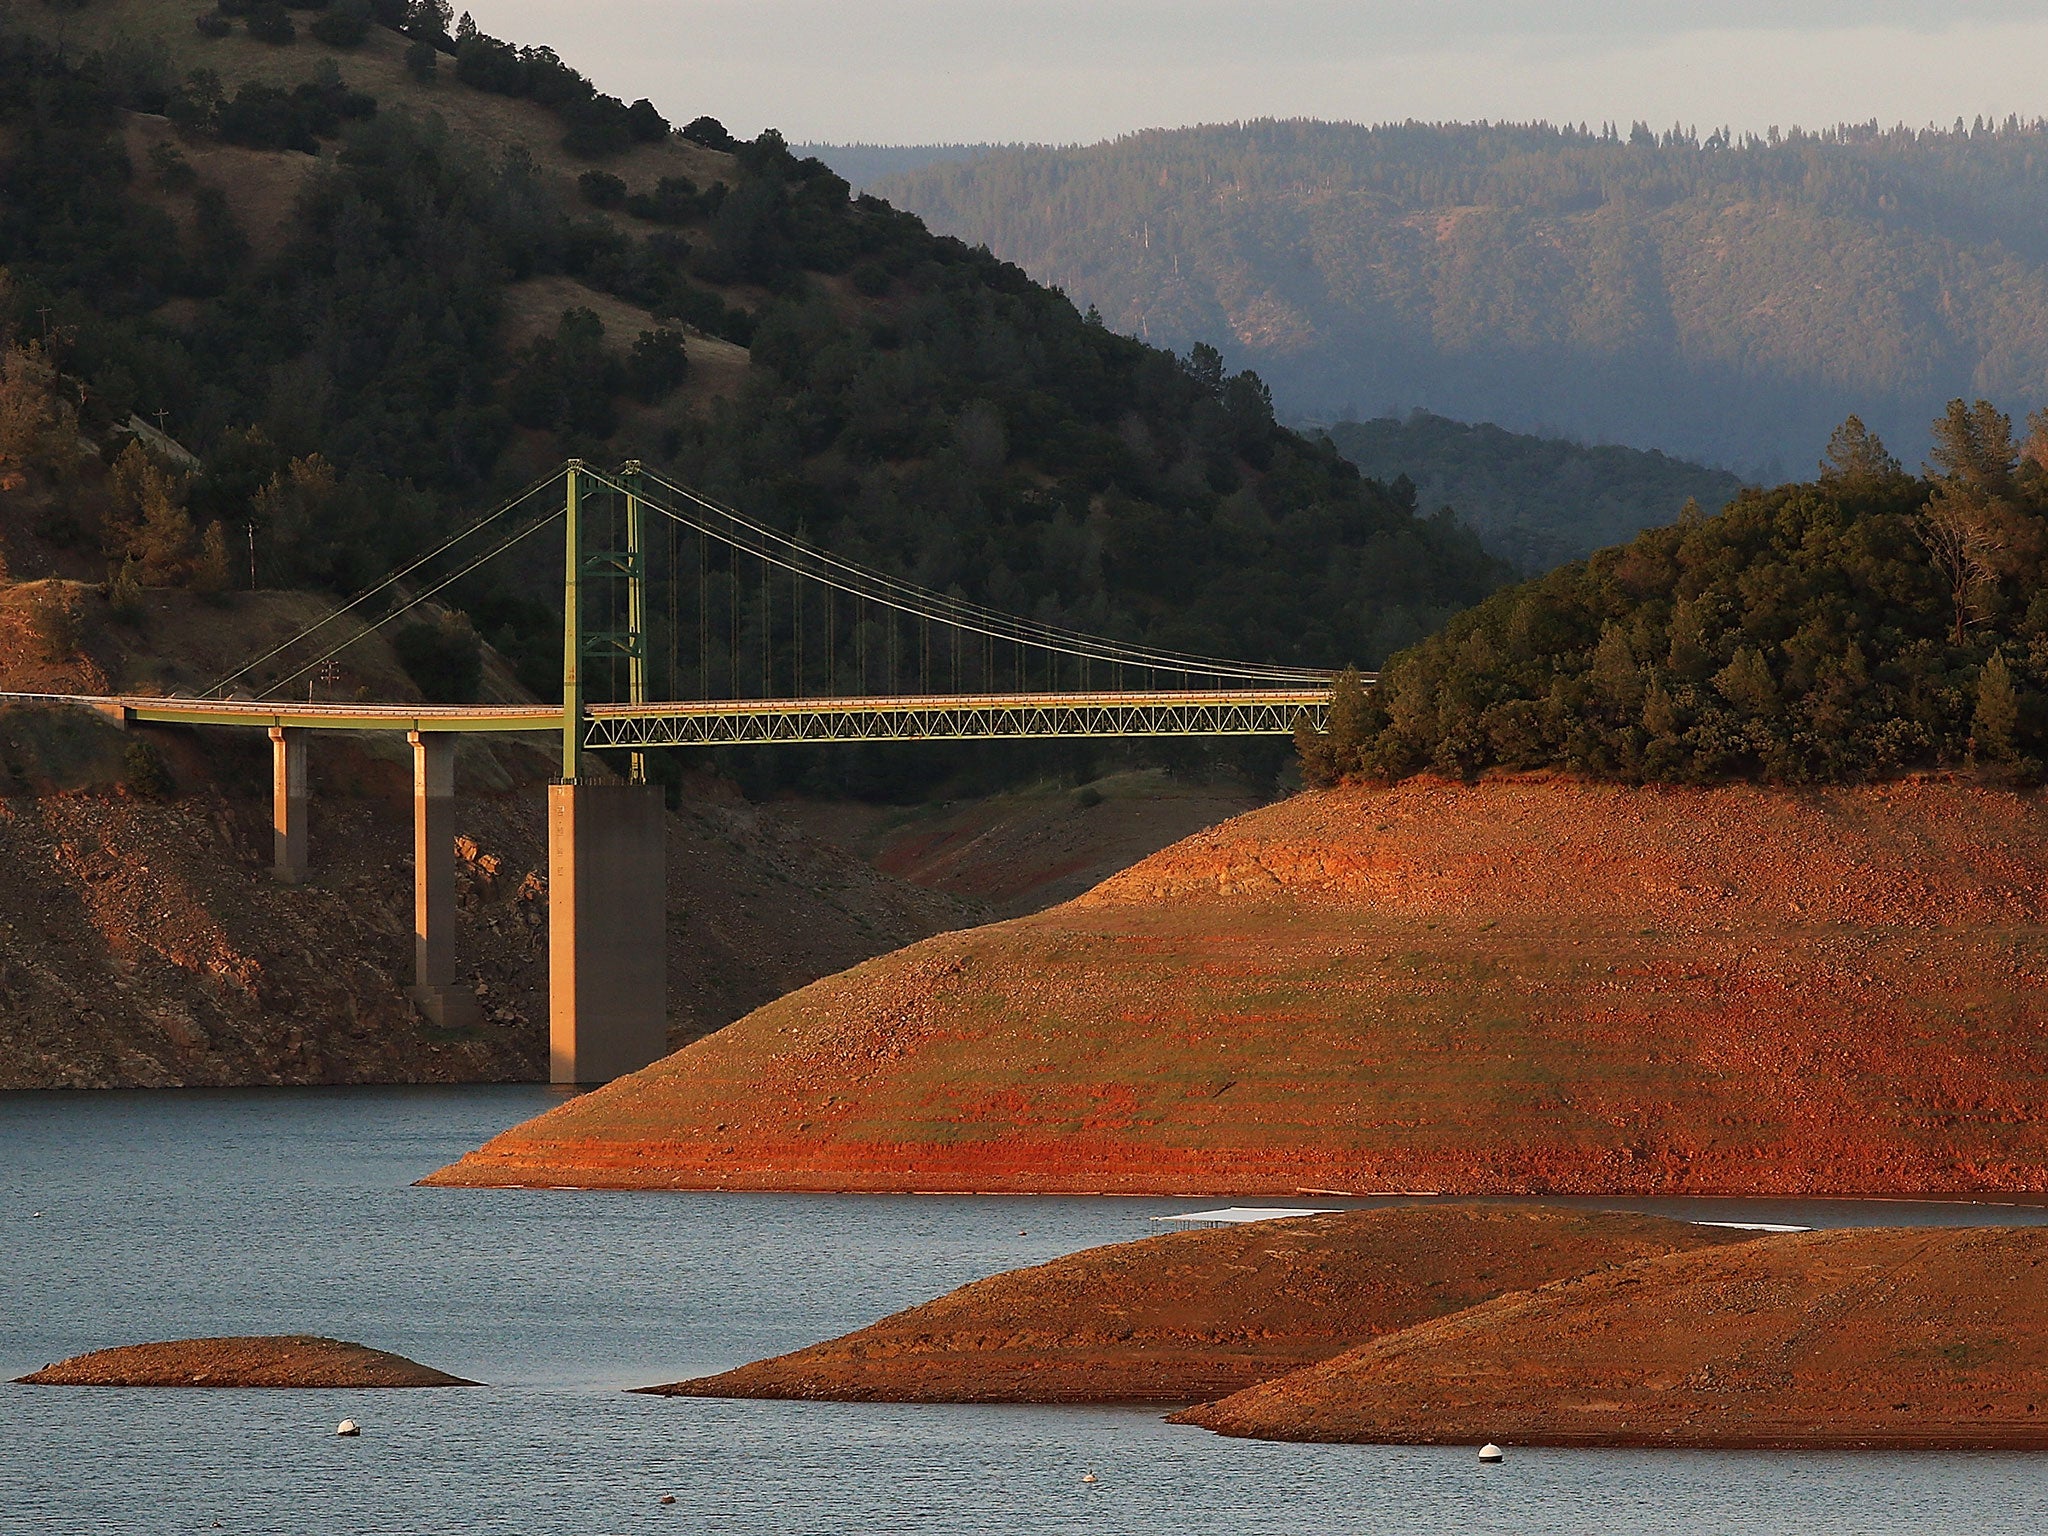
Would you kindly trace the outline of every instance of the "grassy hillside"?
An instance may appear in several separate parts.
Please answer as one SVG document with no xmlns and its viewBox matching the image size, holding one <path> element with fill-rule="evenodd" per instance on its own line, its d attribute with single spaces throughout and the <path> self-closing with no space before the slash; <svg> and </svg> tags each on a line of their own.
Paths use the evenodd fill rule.
<svg viewBox="0 0 2048 1536">
<path fill-rule="evenodd" d="M 1417 411 L 1405 417 L 1341 422 L 1327 429 L 1336 447 L 1365 474 L 1389 485 L 1404 476 L 1414 485 L 1418 507 L 1452 506 L 1491 551 L 1532 575 L 1679 519 L 1688 502 L 1716 511 L 1742 487 L 1736 475 L 1650 451 L 1512 433 L 1488 424 L 1467 424 Z"/>
<path fill-rule="evenodd" d="M 1212 339 L 1272 381 L 1283 411 L 1331 417 L 1420 407 L 1451 417 L 1661 448 L 1774 478 L 1813 460 L 1833 423 L 1853 410 L 1916 458 L 1924 421 L 1950 396 L 1985 394 L 2024 411 L 2048 394 L 2048 128 L 2014 123 L 1918 133 L 1870 128 L 1736 140 L 1509 126 L 1265 122 L 1141 133 L 1083 149 L 1012 149 L 909 171 L 876 184 L 893 202 L 1098 306 L 1109 323 L 1169 347 Z"/>
<path fill-rule="evenodd" d="M 12 274 L 0 321 L 81 384 L 88 428 L 143 413 L 198 455 L 186 509 L 197 535 L 217 523 L 226 547 L 257 546 L 259 584 L 349 589 L 563 456 L 638 456 L 771 522 L 927 584 L 1046 619 L 1188 649 L 1290 661 L 1373 663 L 1491 589 L 1502 572 L 1468 534 L 1365 481 L 1338 454 L 1277 427 L 1263 385 L 1203 352 L 1182 358 L 1113 333 L 1019 271 L 866 197 L 771 133 L 741 145 L 707 118 L 676 132 L 650 104 L 609 102 L 552 54 L 412 22 L 409 36 L 372 23 L 353 47 L 316 42 L 305 10 L 289 45 L 254 40 L 241 14 L 199 31 L 190 3 L 95 0 L 77 11 L 19 10 L 0 101 L 0 259 Z M 534 564 L 459 591 L 478 628 L 546 685 L 554 581 Z M 710 674 L 740 689 L 793 645 L 789 616 L 751 594 L 700 627 L 694 573 L 673 608 L 678 633 L 714 635 Z"/>
</svg>

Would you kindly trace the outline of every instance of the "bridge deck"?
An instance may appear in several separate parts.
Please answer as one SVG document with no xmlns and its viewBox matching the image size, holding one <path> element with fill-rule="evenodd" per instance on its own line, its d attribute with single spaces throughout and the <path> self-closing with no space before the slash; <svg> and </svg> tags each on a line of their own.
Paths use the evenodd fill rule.
<svg viewBox="0 0 2048 1536">
<path fill-rule="evenodd" d="M 752 699 L 587 705 L 587 745 L 610 748 L 816 741 L 1002 738 L 1018 739 L 1124 735 L 1286 735 L 1304 712 L 1320 726 L 1330 698 L 1327 687 L 1208 690 L 871 696 L 805 699 Z M 0 704 L 43 704 L 91 708 L 120 721 L 268 729 L 490 733 L 547 733 L 562 729 L 561 707 L 539 704 L 457 706 L 398 703 L 337 703 L 0 693 Z"/>
</svg>

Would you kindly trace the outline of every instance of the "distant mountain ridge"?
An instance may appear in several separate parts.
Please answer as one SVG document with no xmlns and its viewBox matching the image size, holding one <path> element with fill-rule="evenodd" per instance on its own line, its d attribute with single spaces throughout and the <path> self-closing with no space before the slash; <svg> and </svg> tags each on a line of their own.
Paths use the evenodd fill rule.
<svg viewBox="0 0 2048 1536">
<path fill-rule="evenodd" d="M 1743 487 L 1736 474 L 1650 451 L 1509 432 L 1491 424 L 1468 424 L 1418 411 L 1403 417 L 1337 423 L 1326 430 L 1339 451 L 1368 476 L 1390 485 L 1406 475 L 1421 510 L 1449 505 L 1492 552 L 1531 575 L 1631 539 L 1640 531 L 1676 522 L 1690 499 L 1706 513 L 1717 511 Z"/>
<path fill-rule="evenodd" d="M 892 176 L 919 170 L 934 164 L 971 161 L 1005 149 L 1020 149 L 1034 146 L 985 142 L 899 146 L 862 143 L 844 144 L 800 144 L 792 146 L 793 153 L 820 159 L 859 193 Z"/>
<path fill-rule="evenodd" d="M 1913 458 L 1926 441 L 1925 424 L 1952 397 L 1985 395 L 2020 413 L 2048 394 L 2048 127 L 2014 121 L 1942 131 L 1880 131 L 1875 125 L 1757 139 L 1504 125 L 1358 125 L 1278 120 L 1141 133 L 1080 149 L 1008 149 L 897 173 L 875 190 L 943 231 L 989 248 L 1100 311 L 1109 325 L 1173 347 L 1209 340 L 1268 379 L 1283 415 L 1358 416 L 1421 408 L 1447 416 L 1661 448 L 1775 480 L 1805 469 L 1838 421 L 1853 411 Z"/>
</svg>

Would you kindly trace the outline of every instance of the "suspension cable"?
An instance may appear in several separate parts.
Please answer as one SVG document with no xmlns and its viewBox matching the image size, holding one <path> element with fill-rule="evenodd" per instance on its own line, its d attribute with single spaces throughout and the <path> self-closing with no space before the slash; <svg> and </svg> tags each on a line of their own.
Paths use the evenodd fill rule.
<svg viewBox="0 0 2048 1536">
<path fill-rule="evenodd" d="M 544 514 L 527 527 L 431 586 L 320 656 L 272 682 L 257 698 L 266 697 L 354 645 L 386 624 L 421 604 L 562 516 L 565 510 L 558 507 Z"/>
<path fill-rule="evenodd" d="M 277 656 L 405 578 L 562 478 L 566 472 L 566 466 L 531 484 L 435 548 L 361 592 L 337 609 L 240 667 L 228 673 L 206 689 L 200 697 L 210 697 L 239 678 Z"/>
</svg>

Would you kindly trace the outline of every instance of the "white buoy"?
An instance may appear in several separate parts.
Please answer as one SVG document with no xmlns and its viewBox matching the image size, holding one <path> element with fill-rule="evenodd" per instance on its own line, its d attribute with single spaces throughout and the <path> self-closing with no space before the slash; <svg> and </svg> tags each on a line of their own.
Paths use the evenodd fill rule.
<svg viewBox="0 0 2048 1536">
<path fill-rule="evenodd" d="M 344 1418 L 337 1427 L 335 1434 L 341 1437 L 355 1437 L 360 1436 L 361 1432 L 360 1426 L 351 1418 Z"/>
<path fill-rule="evenodd" d="M 1098 1482 L 1098 1478 L 1092 1471 L 1088 1471 L 1084 1475 L 1081 1480 L 1085 1484 L 1094 1484 Z"/>
<path fill-rule="evenodd" d="M 1504 1459 L 1503 1449 L 1493 1442 L 1489 1442 L 1480 1448 L 1478 1455 L 1479 1461 L 1483 1463 L 1501 1463 Z"/>
</svg>

